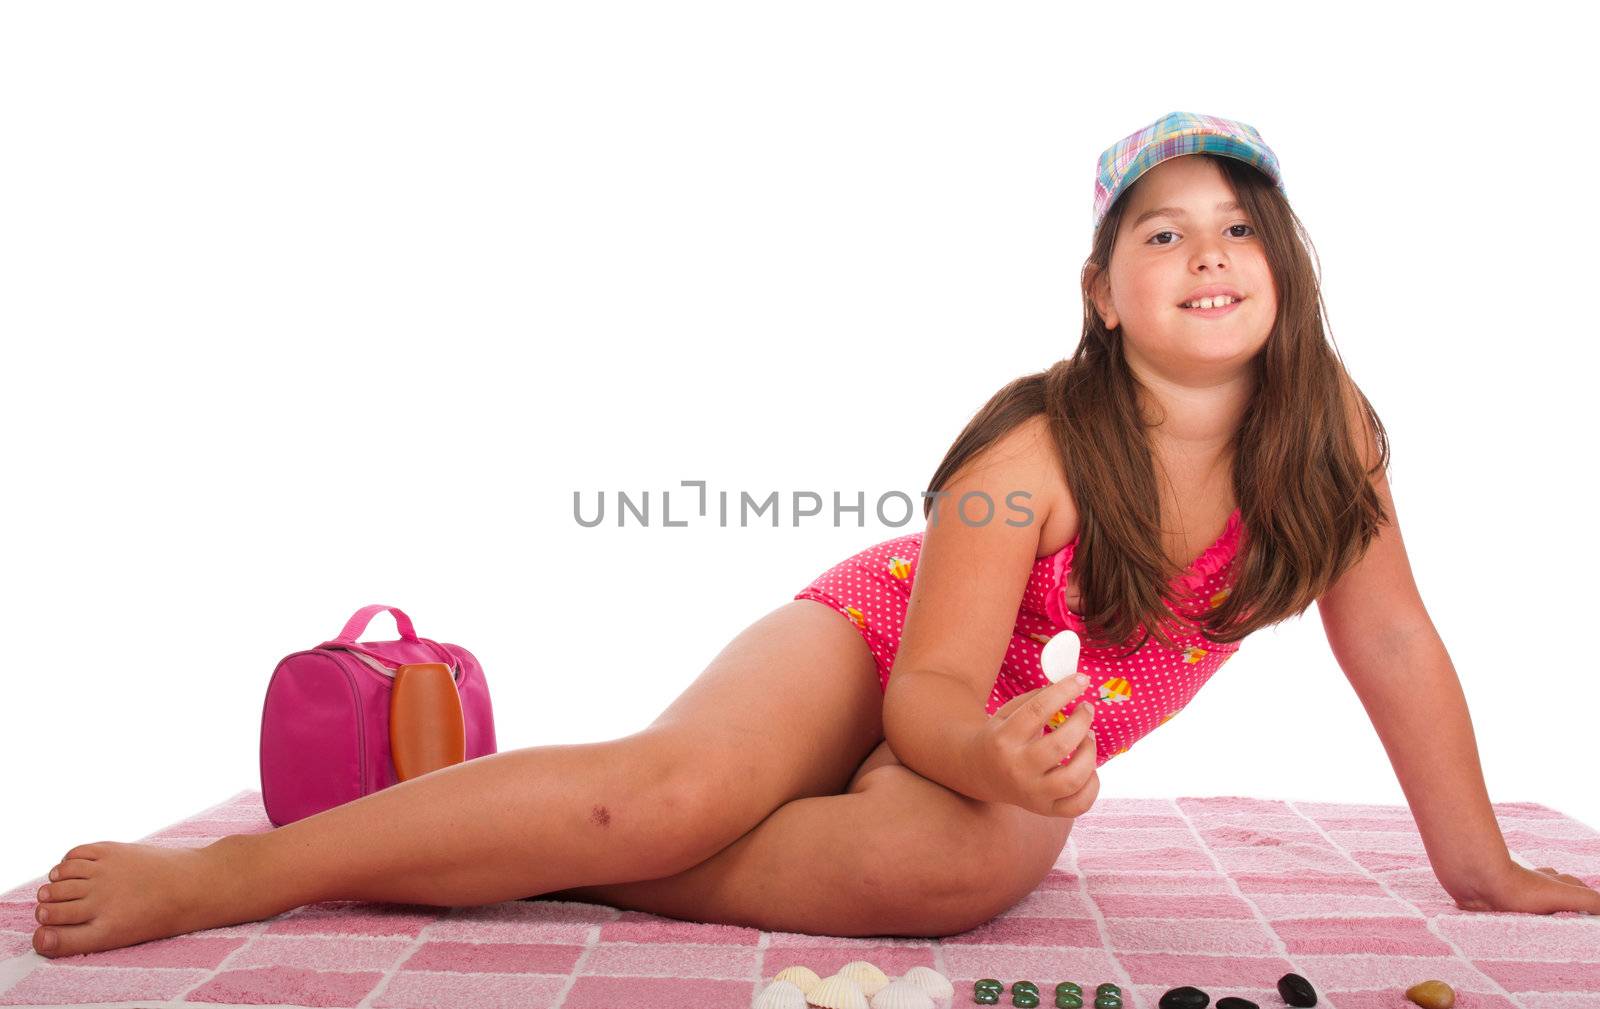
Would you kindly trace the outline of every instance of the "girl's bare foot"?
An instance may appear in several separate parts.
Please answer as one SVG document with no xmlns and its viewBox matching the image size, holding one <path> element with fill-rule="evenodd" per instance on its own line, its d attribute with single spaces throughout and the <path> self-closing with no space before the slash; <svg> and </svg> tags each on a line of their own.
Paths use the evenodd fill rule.
<svg viewBox="0 0 1600 1009">
<path fill-rule="evenodd" d="M 42 923 L 33 933 L 33 947 L 41 956 L 54 958 L 111 949 L 207 928 L 253 920 L 238 899 L 243 867 L 233 836 L 197 850 L 103 841 L 73 848 L 51 872 L 51 880 L 38 890 L 35 918 Z"/>
</svg>

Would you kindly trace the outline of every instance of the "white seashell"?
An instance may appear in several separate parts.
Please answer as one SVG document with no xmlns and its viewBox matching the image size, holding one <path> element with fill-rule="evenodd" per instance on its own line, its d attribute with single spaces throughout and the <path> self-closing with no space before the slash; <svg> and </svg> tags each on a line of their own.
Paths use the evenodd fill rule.
<svg viewBox="0 0 1600 1009">
<path fill-rule="evenodd" d="M 851 978 L 860 984 L 865 995 L 870 998 L 889 983 L 889 978 L 881 969 L 867 961 L 854 961 L 840 968 L 836 975 Z"/>
<path fill-rule="evenodd" d="M 775 980 L 785 980 L 795 984 L 804 992 L 809 992 L 821 979 L 819 975 L 810 968 L 802 965 L 796 965 L 785 968 L 776 975 Z"/>
<path fill-rule="evenodd" d="M 912 982 L 901 979 L 891 982 L 871 997 L 870 1003 L 871 1009 L 934 1009 L 934 1001 L 931 995 Z"/>
<path fill-rule="evenodd" d="M 908 970 L 899 980 L 915 984 L 934 999 L 948 1004 L 954 998 L 954 986 L 940 971 L 923 966 L 917 966 Z"/>
<path fill-rule="evenodd" d="M 1056 683 L 1070 676 L 1077 671 L 1081 649 L 1081 640 L 1077 634 L 1067 629 L 1062 629 L 1055 633 L 1045 645 L 1041 652 L 1040 660 L 1043 673 L 1052 684 Z"/>
<path fill-rule="evenodd" d="M 806 1009 L 806 997 L 801 988 L 792 981 L 780 979 L 775 980 L 759 993 L 753 1004 L 753 1009 Z"/>
<path fill-rule="evenodd" d="M 825 1009 L 869 1009 L 867 998 L 863 991 L 861 984 L 852 978 L 837 974 L 821 981 L 806 994 L 808 1004 Z"/>
</svg>

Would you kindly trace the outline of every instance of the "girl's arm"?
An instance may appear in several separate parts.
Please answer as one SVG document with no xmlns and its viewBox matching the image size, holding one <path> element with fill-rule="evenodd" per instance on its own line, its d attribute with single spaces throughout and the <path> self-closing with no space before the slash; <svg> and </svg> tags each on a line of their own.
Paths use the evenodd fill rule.
<svg viewBox="0 0 1600 1009">
<path fill-rule="evenodd" d="M 1331 649 L 1367 712 L 1385 748 L 1420 831 L 1432 867 L 1442 886 L 1462 909 L 1548 913 L 1564 910 L 1600 912 L 1600 894 L 1575 879 L 1564 883 L 1557 873 L 1532 872 L 1511 860 L 1485 787 L 1466 700 L 1448 653 L 1424 607 L 1407 558 L 1386 476 L 1379 472 L 1373 487 L 1391 517 L 1362 559 L 1317 601 Z M 1369 456 L 1364 465 L 1372 467 L 1377 457 L 1376 439 L 1366 439 Z"/>
<path fill-rule="evenodd" d="M 1501 833 L 1484 782 L 1467 704 L 1451 659 L 1437 634 L 1418 634 L 1408 638 L 1381 638 L 1359 652 L 1335 644 L 1334 652 L 1381 739 L 1418 826 L 1433 869 L 1443 888 L 1463 907 L 1482 902 L 1502 877 L 1510 873 L 1513 862 Z"/>
<path fill-rule="evenodd" d="M 1600 894 L 1570 875 L 1564 879 L 1553 868 L 1536 872 L 1513 862 L 1503 839 L 1486 790 L 1465 697 L 1450 658 L 1438 634 L 1421 634 L 1401 640 L 1387 652 L 1377 649 L 1337 656 L 1385 747 L 1420 830 L 1435 876 L 1461 909 L 1546 913 L 1574 910 L 1600 914 Z"/>
<path fill-rule="evenodd" d="M 883 702 L 884 731 L 891 750 L 906 767 L 952 790 L 982 801 L 997 801 L 996 783 L 974 780 L 965 760 L 968 743 L 988 724 L 987 700 L 1012 639 L 1016 618 L 1040 547 L 1044 526 L 1066 496 L 1051 488 L 1065 488 L 1046 420 L 1041 414 L 1023 422 L 969 459 L 934 498 L 914 577 L 902 633 Z M 1016 508 L 1033 513 L 1025 520 Z"/>
</svg>

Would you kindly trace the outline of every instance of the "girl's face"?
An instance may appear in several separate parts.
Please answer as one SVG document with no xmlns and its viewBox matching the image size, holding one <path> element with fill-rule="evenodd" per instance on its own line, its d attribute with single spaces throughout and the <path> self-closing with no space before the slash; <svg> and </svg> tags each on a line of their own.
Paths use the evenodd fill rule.
<svg viewBox="0 0 1600 1009">
<path fill-rule="evenodd" d="M 1277 308 L 1275 287 L 1262 242 L 1242 209 L 1223 209 L 1236 198 L 1220 168 L 1204 157 L 1180 156 L 1162 162 L 1141 177 L 1115 239 L 1109 271 L 1095 280 L 1093 302 L 1109 330 L 1121 326 L 1124 351 L 1135 374 L 1158 374 L 1180 384 L 1217 380 L 1234 374 L 1263 347 L 1272 329 Z M 1182 307 L 1196 288 L 1220 284 L 1235 290 L 1243 299 L 1225 314 L 1211 319 Z M 1160 208 L 1174 208 L 1177 213 L 1139 219 Z"/>
</svg>

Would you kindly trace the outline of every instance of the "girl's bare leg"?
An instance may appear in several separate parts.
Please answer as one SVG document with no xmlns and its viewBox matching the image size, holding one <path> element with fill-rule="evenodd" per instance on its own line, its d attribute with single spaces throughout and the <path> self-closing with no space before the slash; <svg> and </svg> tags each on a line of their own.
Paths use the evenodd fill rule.
<svg viewBox="0 0 1600 1009">
<path fill-rule="evenodd" d="M 1005 803 L 984 803 L 953 792 L 908 770 L 881 744 L 856 772 L 845 794 L 797 799 L 781 807 L 754 829 L 707 861 L 667 878 L 572 888 L 542 897 L 604 904 L 693 921 L 716 922 L 770 930 L 836 936 L 947 936 L 967 931 L 1018 903 L 1049 873 L 1066 844 L 1074 819 L 1041 816 Z"/>
<path fill-rule="evenodd" d="M 262 834 L 228 836 L 200 850 L 105 842 L 76 847 L 55 871 L 61 878 L 42 887 L 33 948 L 52 957 L 112 948 L 185 932 L 268 918 L 304 904 L 337 899 L 458 906 L 495 903 L 587 883 L 644 879 L 682 870 L 684 798 L 672 792 L 682 780 L 658 736 L 640 734 L 602 743 L 544 746 L 493 754 L 424 775 Z"/>
<path fill-rule="evenodd" d="M 345 899 L 454 906 L 492 903 L 581 886 L 663 878 L 703 862 L 795 797 L 836 794 L 881 737 L 881 690 L 872 655 L 850 621 L 833 609 L 808 599 L 782 605 L 741 632 L 651 727 L 622 739 L 592 744 L 530 747 L 447 767 L 264 834 L 230 836 L 199 850 L 104 842 L 74 848 L 57 868 L 61 878 L 42 887 L 34 949 L 48 957 L 90 952 L 201 929 L 267 918 L 310 902 Z M 798 723 L 810 726 L 803 732 L 772 730 Z"/>
</svg>

